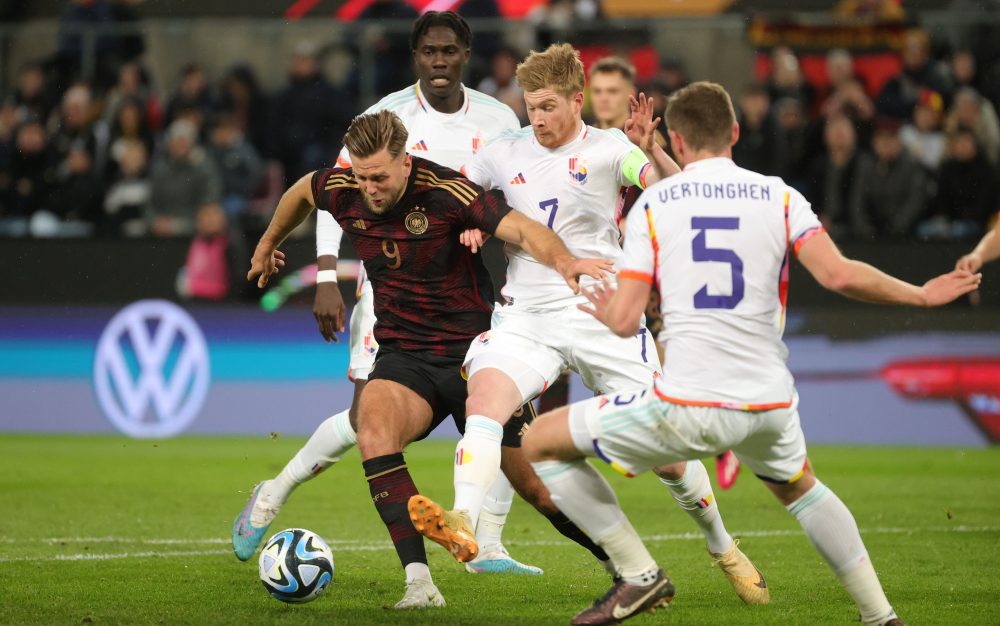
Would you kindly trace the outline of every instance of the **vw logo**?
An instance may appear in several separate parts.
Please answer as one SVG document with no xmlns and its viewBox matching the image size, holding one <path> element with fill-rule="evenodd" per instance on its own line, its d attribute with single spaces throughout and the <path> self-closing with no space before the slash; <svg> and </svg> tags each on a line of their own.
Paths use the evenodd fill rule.
<svg viewBox="0 0 1000 626">
<path fill-rule="evenodd" d="M 160 438 L 173 436 L 183 431 L 197 416 L 205 401 L 210 381 L 209 355 L 205 338 L 193 318 L 181 307 L 165 300 L 144 300 L 129 305 L 116 314 L 104 329 L 97 346 L 94 365 L 94 385 L 99 404 L 106 417 L 122 432 L 134 438 Z"/>
</svg>

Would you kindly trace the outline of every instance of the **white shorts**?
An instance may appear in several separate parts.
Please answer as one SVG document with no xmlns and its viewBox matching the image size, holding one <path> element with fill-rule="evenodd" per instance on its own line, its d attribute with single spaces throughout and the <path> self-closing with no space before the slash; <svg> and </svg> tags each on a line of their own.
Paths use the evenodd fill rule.
<svg viewBox="0 0 1000 626">
<path fill-rule="evenodd" d="M 549 310 L 536 309 L 529 311 L 498 305 L 494 311 L 491 330 L 480 335 L 470 346 L 462 369 L 469 378 L 478 370 L 488 368 L 500 369 L 514 380 L 522 394 L 521 403 L 533 399 L 555 381 L 566 368 L 576 371 L 589 389 L 602 393 L 649 385 L 661 371 L 655 344 L 644 326 L 637 335 L 625 338 L 617 336 L 598 320 L 572 306 Z"/>
<path fill-rule="evenodd" d="M 761 411 L 746 411 L 723 408 L 683 405 L 660 399 L 655 385 L 601 396 L 570 405 L 569 426 L 576 447 L 585 455 L 598 457 L 628 477 L 665 464 L 714 456 L 731 449 L 743 464 L 761 479 L 777 483 L 795 482 L 802 474 L 806 458 L 806 446 L 797 411 L 798 395 L 794 396 L 790 407 Z"/>
<path fill-rule="evenodd" d="M 378 344 L 374 337 L 373 332 L 376 320 L 374 312 L 374 299 L 372 287 L 370 282 L 366 281 L 360 291 L 356 305 L 352 312 L 349 324 L 349 336 L 350 358 L 348 373 L 348 377 L 351 381 L 366 380 L 373 366 L 378 348 Z"/>
</svg>

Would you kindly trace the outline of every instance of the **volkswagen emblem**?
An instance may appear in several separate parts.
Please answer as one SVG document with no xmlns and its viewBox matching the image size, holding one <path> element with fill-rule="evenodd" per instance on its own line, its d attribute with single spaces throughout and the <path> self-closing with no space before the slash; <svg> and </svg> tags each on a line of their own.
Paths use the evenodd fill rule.
<svg viewBox="0 0 1000 626">
<path fill-rule="evenodd" d="M 144 300 L 128 305 L 114 316 L 104 329 L 98 342 L 94 364 L 94 385 L 99 404 L 106 417 L 123 433 L 135 438 L 166 438 L 182 432 L 197 416 L 205 401 L 210 381 L 210 367 L 207 343 L 195 320 L 181 307 L 165 300 Z"/>
</svg>

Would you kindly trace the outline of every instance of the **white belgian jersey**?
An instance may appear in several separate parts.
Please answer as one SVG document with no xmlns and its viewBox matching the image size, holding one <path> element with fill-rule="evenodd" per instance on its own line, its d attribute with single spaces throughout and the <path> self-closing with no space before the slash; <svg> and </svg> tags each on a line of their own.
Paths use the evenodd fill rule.
<svg viewBox="0 0 1000 626">
<path fill-rule="evenodd" d="M 554 149 L 545 148 L 538 143 L 530 127 L 502 134 L 475 155 L 466 167 L 468 179 L 488 189 L 501 189 L 510 207 L 554 230 L 574 255 L 583 258 L 606 258 L 619 262 L 622 253 L 616 215 L 620 187 L 639 183 L 648 161 L 641 151 L 628 140 L 622 131 L 597 129 L 583 124 L 577 136 L 567 144 Z M 507 243 L 508 271 L 502 294 L 507 302 L 516 307 L 549 307 L 566 306 L 583 298 L 573 294 L 558 272 L 541 264 L 519 247 Z M 583 277 L 583 286 L 593 280 Z"/>
<path fill-rule="evenodd" d="M 520 128 L 519 120 L 511 108 L 492 97 L 464 86 L 465 102 L 457 112 L 449 114 L 439 112 L 426 102 L 418 83 L 388 95 L 366 110 L 366 114 L 386 109 L 394 112 L 400 117 L 408 131 L 407 152 L 459 171 L 487 141 L 503 132 Z M 317 255 L 337 255 L 342 231 L 331 215 L 324 211 L 317 211 Z M 337 159 L 337 167 L 350 167 L 350 158 L 345 146 Z M 363 279 L 359 279 L 359 289 Z"/>
<path fill-rule="evenodd" d="M 682 172 L 652 186 L 641 195 L 627 218 L 623 267 L 618 276 L 657 282 L 660 291 L 665 353 L 664 378 L 656 384 L 662 398 L 679 403 L 756 410 L 790 406 L 794 394 L 793 379 L 786 366 L 787 350 L 782 341 L 786 300 L 789 251 L 796 251 L 810 237 L 822 231 L 820 222 L 803 196 L 776 177 L 769 177 L 738 167 L 729 158 L 712 158 L 691 163 Z"/>
</svg>

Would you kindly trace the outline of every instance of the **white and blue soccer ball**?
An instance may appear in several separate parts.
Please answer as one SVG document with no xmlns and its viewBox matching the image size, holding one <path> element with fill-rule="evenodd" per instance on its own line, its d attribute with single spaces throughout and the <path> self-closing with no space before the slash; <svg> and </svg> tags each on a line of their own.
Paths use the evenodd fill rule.
<svg viewBox="0 0 1000 626">
<path fill-rule="evenodd" d="M 260 554 L 259 561 L 259 576 L 264 586 L 272 597 L 284 602 L 295 603 L 310 602 L 323 593 L 332 581 L 334 569 L 333 555 L 329 545 L 317 534 L 305 529 L 293 528 L 278 532 L 268 539 Z"/>
</svg>

